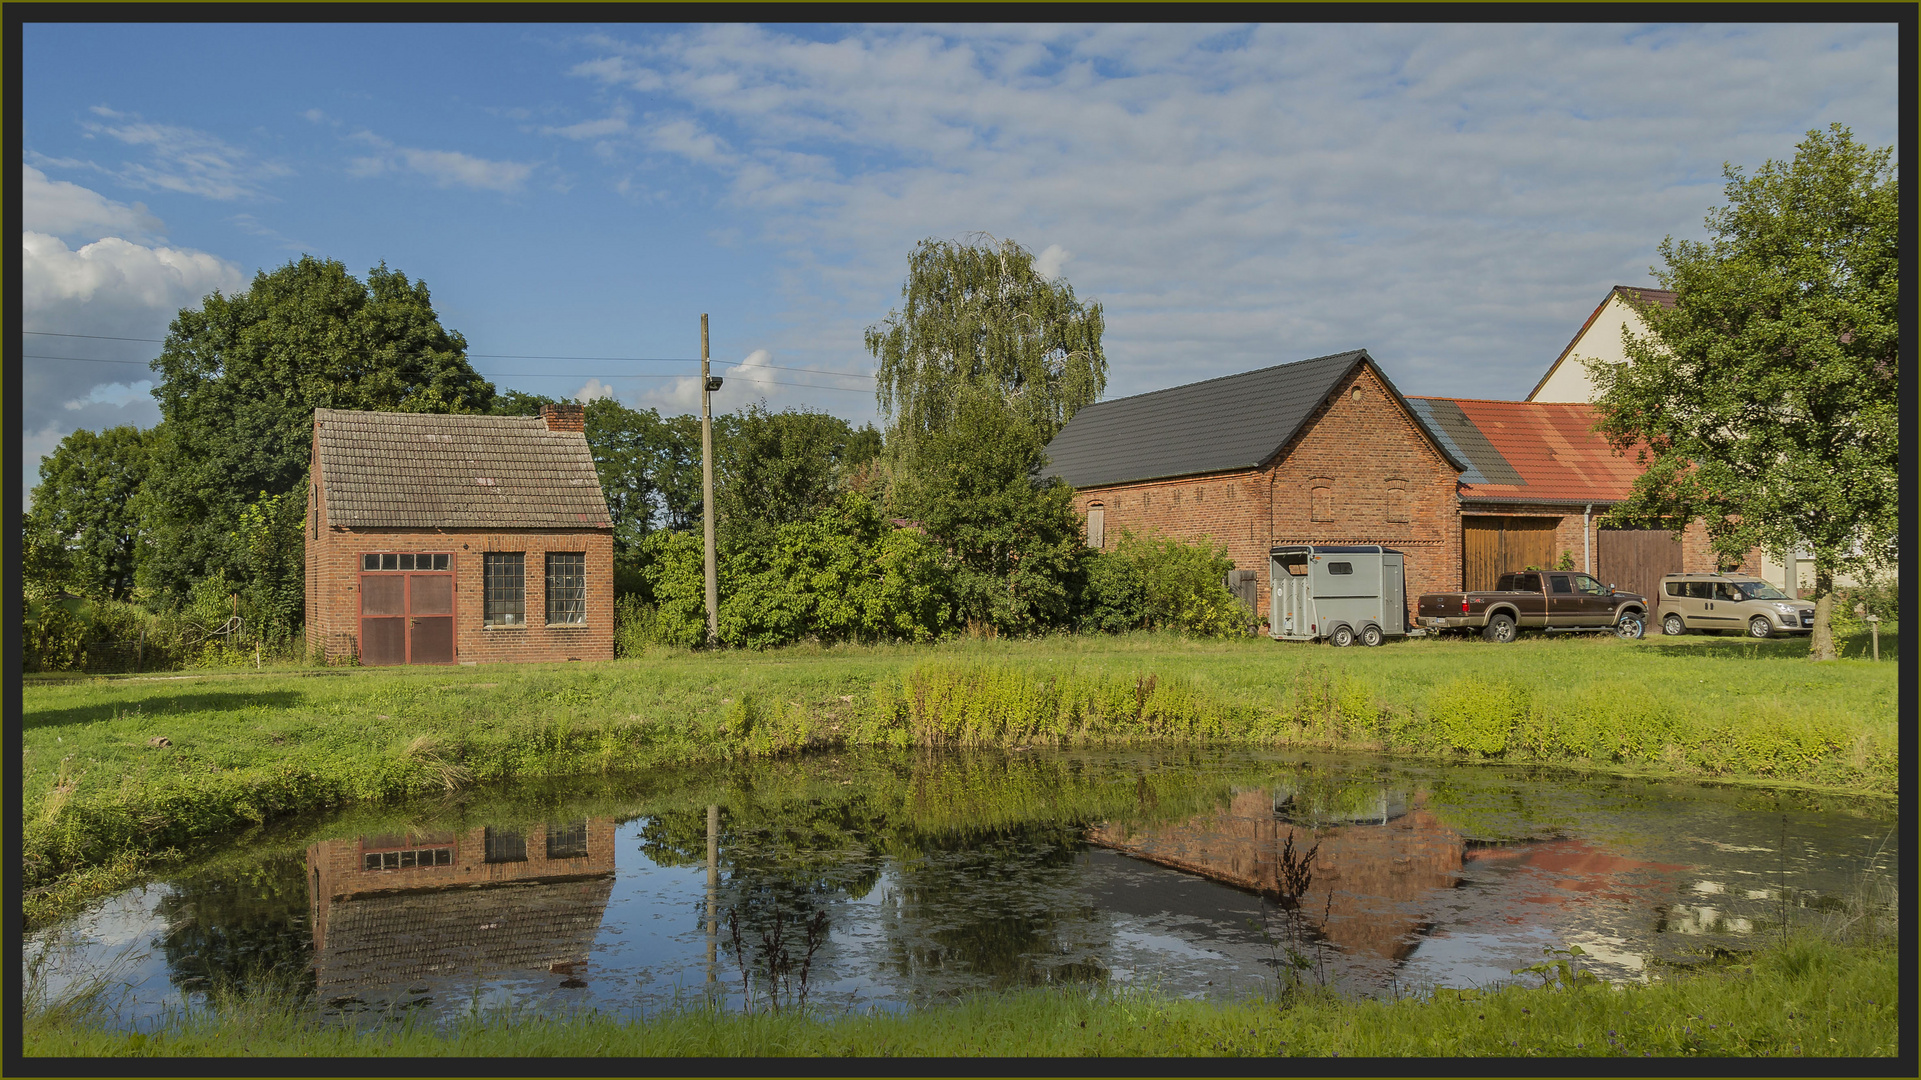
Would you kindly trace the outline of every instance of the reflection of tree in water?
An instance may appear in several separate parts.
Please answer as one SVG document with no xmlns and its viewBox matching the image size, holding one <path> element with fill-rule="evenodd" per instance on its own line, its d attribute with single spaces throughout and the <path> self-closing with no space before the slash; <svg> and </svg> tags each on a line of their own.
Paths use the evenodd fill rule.
<svg viewBox="0 0 1921 1080">
<path fill-rule="evenodd" d="M 168 926 L 160 940 L 171 983 L 186 991 L 203 991 L 219 984 L 243 991 L 270 979 L 277 989 L 291 982 L 305 992 L 313 989 L 312 942 L 305 930 L 309 912 L 304 855 L 278 852 L 246 865 L 220 867 L 170 881 L 170 894 L 162 899 L 157 910 Z"/>
<path fill-rule="evenodd" d="M 924 837 L 917 854 L 900 860 L 896 889 L 882 906 L 891 970 L 927 990 L 939 993 L 940 976 L 950 974 L 986 978 L 1001 986 L 1104 982 L 1109 974 L 1098 954 L 1108 948 L 1105 920 L 1086 893 L 1078 888 L 1077 859 L 1084 846 L 1077 827 L 1045 825 L 976 834 L 952 834 Z"/>
</svg>

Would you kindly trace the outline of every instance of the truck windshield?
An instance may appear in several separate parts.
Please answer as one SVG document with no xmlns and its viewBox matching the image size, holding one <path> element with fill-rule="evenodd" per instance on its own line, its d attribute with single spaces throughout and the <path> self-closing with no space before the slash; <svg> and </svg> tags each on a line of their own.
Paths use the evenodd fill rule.
<svg viewBox="0 0 1921 1080">
<path fill-rule="evenodd" d="M 1749 582 L 1734 584 L 1746 600 L 1783 600 L 1788 598 L 1781 590 L 1765 582 Z"/>
</svg>

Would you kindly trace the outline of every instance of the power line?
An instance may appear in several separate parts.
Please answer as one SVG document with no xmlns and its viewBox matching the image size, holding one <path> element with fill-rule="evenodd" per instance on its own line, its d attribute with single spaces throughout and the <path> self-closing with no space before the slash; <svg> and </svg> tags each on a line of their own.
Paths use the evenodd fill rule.
<svg viewBox="0 0 1921 1080">
<path fill-rule="evenodd" d="M 674 379 L 695 378 L 687 375 L 618 373 L 614 374 L 589 374 L 558 372 L 520 373 L 495 373 L 475 372 L 487 379 L 522 378 L 638 379 Z M 771 380 L 763 382 L 757 381 L 753 385 L 770 385 L 787 387 L 820 389 L 839 392 L 867 394 L 873 392 L 867 388 L 850 387 Z M 23 358 L 117 364 L 146 365 L 146 361 L 115 360 L 34 354 L 22 354 Z M 727 375 L 747 370 L 737 366 L 722 373 Z M 805 371 L 809 369 L 781 369 Z M 833 374 L 822 372 L 812 372 L 816 374 Z"/>
<path fill-rule="evenodd" d="M 472 358 L 526 359 L 576 361 L 699 364 L 697 358 L 547 355 L 523 354 L 483 354 L 467 352 L 462 355 Z M 165 339 L 157 339 L 49 332 L 21 331 L 23 334 L 103 340 L 155 343 L 165 343 Z M 872 378 L 869 374 L 835 372 L 760 363 L 751 367 L 773 370 L 791 371 L 820 376 L 850 378 Z M 89 358 L 37 356 L 36 358 L 85 360 Z M 143 363 L 148 361 L 122 361 L 92 360 L 88 362 Z M 625 377 L 679 377 L 675 376 L 620 376 Z"/>
</svg>

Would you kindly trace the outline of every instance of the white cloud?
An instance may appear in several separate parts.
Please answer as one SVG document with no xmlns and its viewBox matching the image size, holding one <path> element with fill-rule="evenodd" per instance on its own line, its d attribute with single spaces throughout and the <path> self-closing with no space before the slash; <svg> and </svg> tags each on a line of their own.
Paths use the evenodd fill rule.
<svg viewBox="0 0 1921 1080">
<path fill-rule="evenodd" d="M 147 150 L 150 161 L 125 163 L 117 170 L 106 170 L 130 186 L 192 194 L 219 200 L 263 197 L 263 181 L 292 174 L 292 169 L 280 163 L 256 160 L 251 153 L 230 145 L 208 133 L 181 126 L 149 122 L 131 114 L 96 105 L 92 111 L 112 123 L 85 122 L 82 127 L 91 134 L 108 136 L 126 145 Z"/>
<path fill-rule="evenodd" d="M 31 165 L 23 165 L 23 181 L 20 189 L 23 225 L 26 229 L 57 236 L 96 238 L 110 234 L 155 235 L 165 232 L 165 225 L 141 203 L 123 204 L 107 198 L 85 187 L 63 180 L 52 180 Z"/>
<path fill-rule="evenodd" d="M 614 135 L 624 134 L 630 130 L 628 121 L 629 109 L 623 104 L 616 104 L 607 117 L 563 126 L 544 126 L 539 129 L 542 134 L 555 135 L 578 141 L 601 139 Z"/>
<path fill-rule="evenodd" d="M 1518 24 L 1397 26 L 864 27 L 824 42 L 776 28 L 713 25 L 629 42 L 598 35 L 572 74 L 605 87 L 648 91 L 640 140 L 720 178 L 726 193 L 718 208 L 749 224 L 776 254 L 787 308 L 781 355 L 835 367 L 897 299 L 907 253 L 919 239 L 984 231 L 1038 245 L 1041 272 L 1070 274 L 1076 293 L 1107 308 L 1110 393 L 1129 393 L 1360 345 L 1375 351 L 1405 391 L 1521 396 L 1611 284 L 1643 282 L 1663 235 L 1694 236 L 1720 194 L 1719 165 L 1788 157 L 1804 132 L 1839 118 L 1876 146 L 1895 140 L 1896 46 L 1875 26 L 1636 27 Z"/>
<path fill-rule="evenodd" d="M 64 408 L 70 411 L 79 411 L 91 405 L 107 405 L 122 407 L 133 401 L 147 399 L 155 384 L 149 378 L 131 384 L 118 382 L 101 384 L 92 387 L 86 396 L 65 403 Z"/>
<path fill-rule="evenodd" d="M 777 394 L 778 373 L 767 367 L 772 358 L 772 353 L 765 349 L 758 349 L 751 352 L 733 367 L 725 372 L 724 389 L 756 391 L 763 395 Z"/>
<path fill-rule="evenodd" d="M 596 378 L 590 378 L 581 388 L 572 395 L 573 399 L 584 405 L 601 398 L 616 398 L 615 392 L 612 386 L 603 383 Z"/>
<path fill-rule="evenodd" d="M 187 249 L 142 246 L 118 237 L 107 237 L 73 250 L 57 237 L 28 230 L 22 234 L 21 291 L 24 318 L 29 325 L 56 322 L 55 314 L 97 304 L 118 310 L 113 321 L 119 323 L 118 309 L 171 314 L 183 305 L 196 303 L 214 289 L 234 289 L 246 280 L 237 266 L 215 255 Z"/>
<path fill-rule="evenodd" d="M 427 177 L 443 188 L 457 186 L 508 193 L 519 190 L 535 168 L 529 163 L 490 160 L 455 151 L 435 150 L 399 146 L 370 132 L 360 131 L 351 137 L 376 147 L 380 153 L 352 159 L 348 166 L 349 174 L 359 177 L 373 177 L 389 173 L 410 173 Z"/>
</svg>

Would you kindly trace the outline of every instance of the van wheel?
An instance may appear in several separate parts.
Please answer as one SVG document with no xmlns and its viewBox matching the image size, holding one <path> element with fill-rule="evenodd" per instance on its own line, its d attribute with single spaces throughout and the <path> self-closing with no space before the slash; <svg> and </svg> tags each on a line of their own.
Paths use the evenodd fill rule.
<svg viewBox="0 0 1921 1080">
<path fill-rule="evenodd" d="M 1513 618 L 1505 614 L 1496 614 L 1490 618 L 1483 632 L 1484 639 L 1495 643 L 1512 643 L 1517 635 L 1517 627 Z"/>
<path fill-rule="evenodd" d="M 1645 635 L 1645 622 L 1640 614 L 1632 613 L 1623 615 L 1616 625 L 1616 637 L 1626 640 L 1639 640 Z"/>
<path fill-rule="evenodd" d="M 1772 625 L 1766 616 L 1755 616 L 1749 621 L 1748 628 L 1749 635 L 1754 638 L 1761 639 L 1769 637 L 1772 632 Z"/>
<path fill-rule="evenodd" d="M 1679 636 L 1686 633 L 1686 627 L 1683 619 L 1680 615 L 1671 613 L 1665 616 L 1662 623 L 1663 633 L 1668 636 Z"/>
<path fill-rule="evenodd" d="M 1336 647 L 1346 647 L 1352 645 L 1355 637 L 1350 627 L 1343 625 L 1336 628 L 1329 637 L 1330 644 Z"/>
<path fill-rule="evenodd" d="M 1378 647 L 1383 643 L 1384 637 L 1382 631 L 1378 626 L 1370 624 L 1362 629 L 1361 636 L 1362 644 L 1367 647 Z"/>
</svg>

